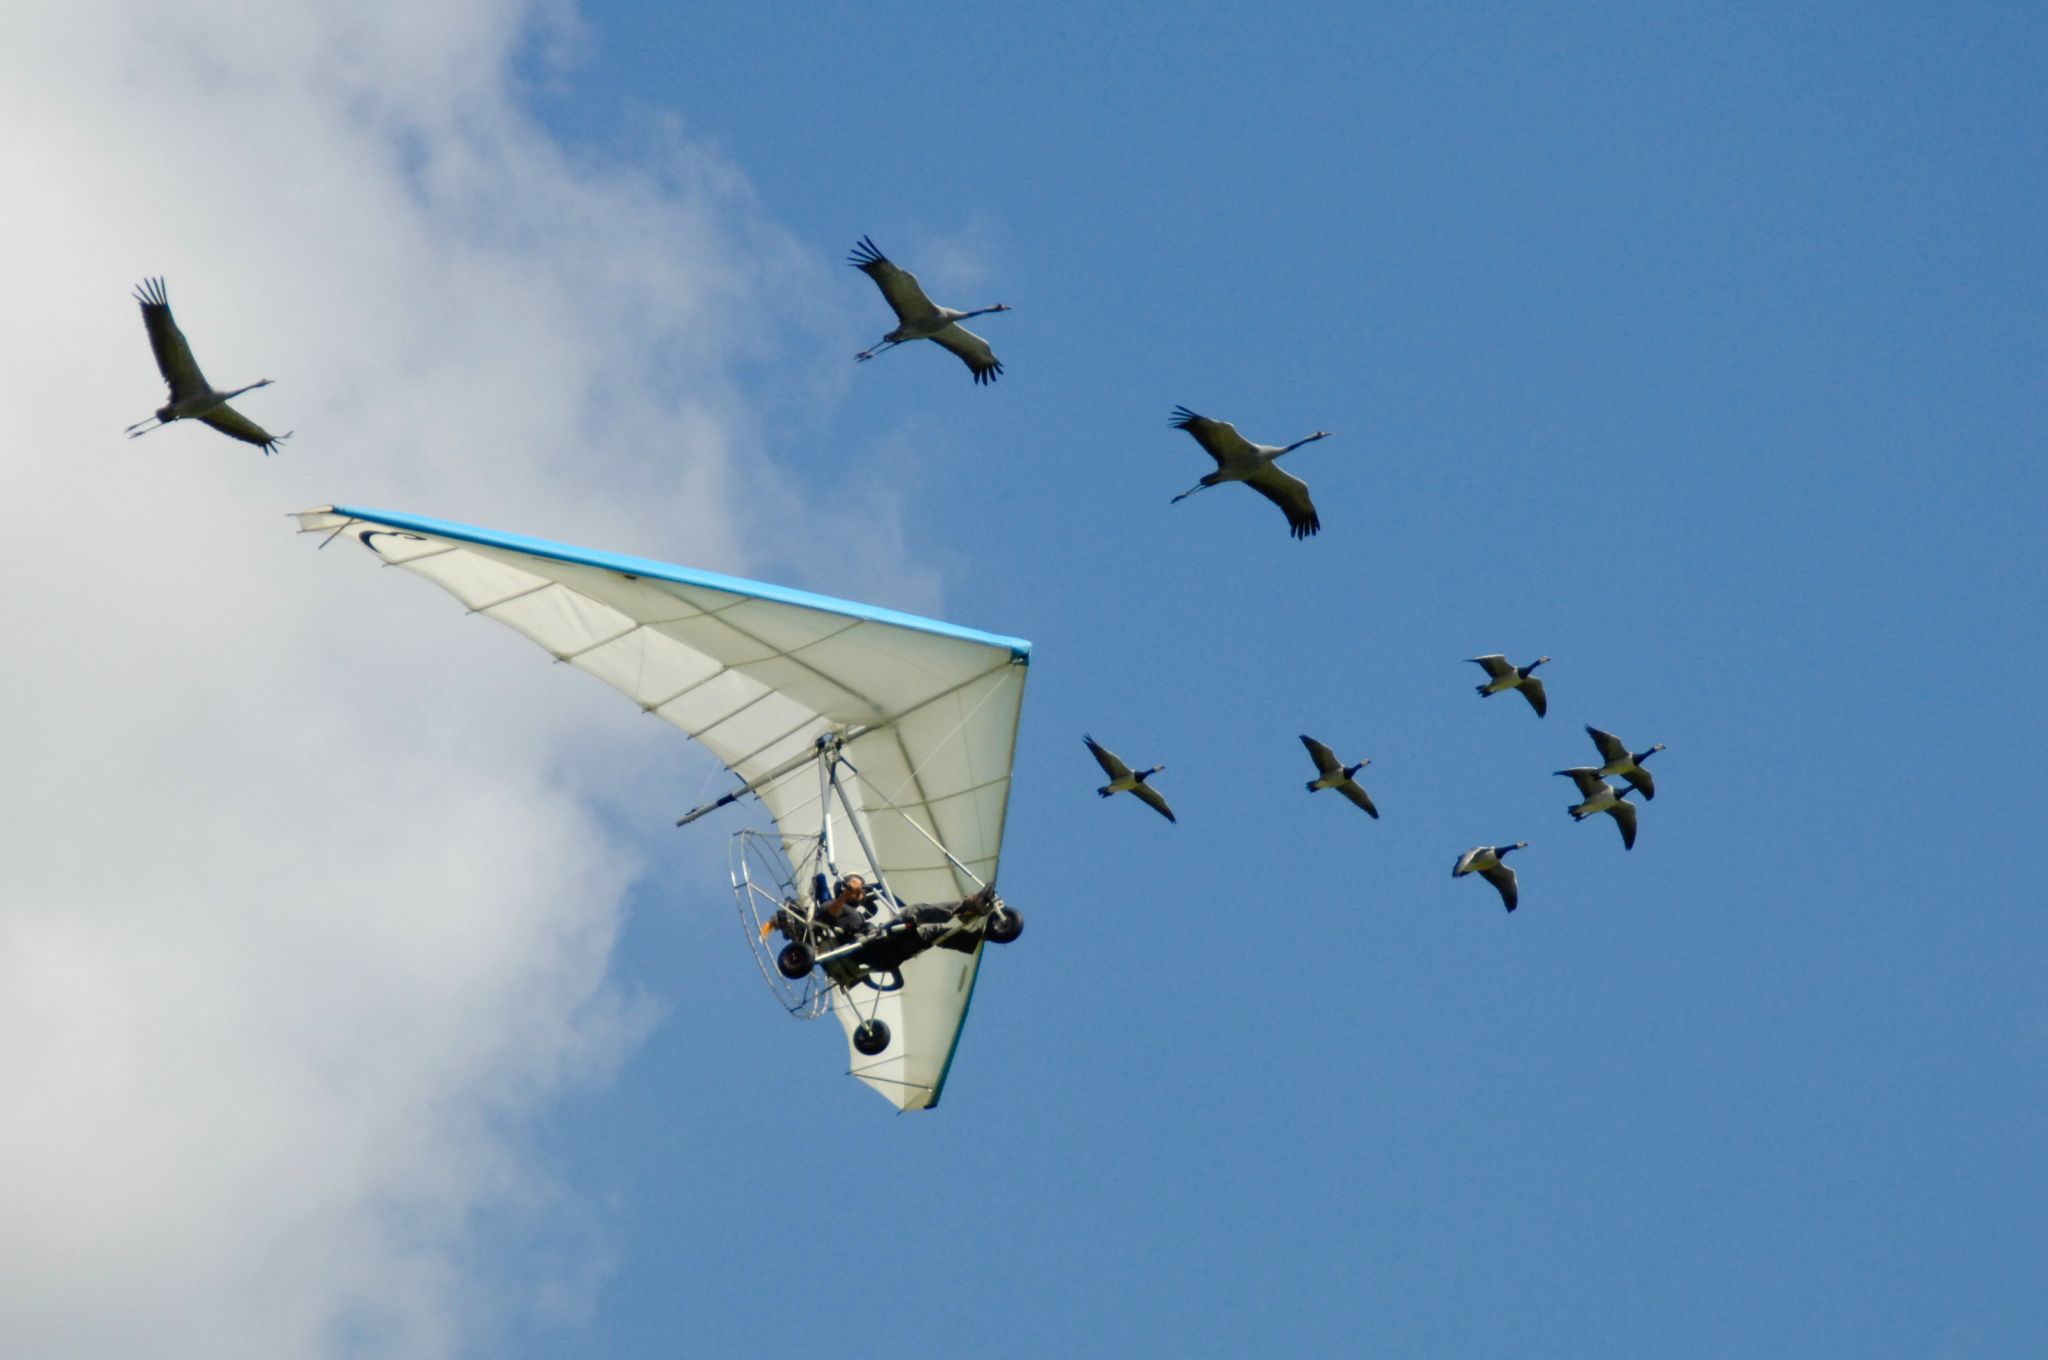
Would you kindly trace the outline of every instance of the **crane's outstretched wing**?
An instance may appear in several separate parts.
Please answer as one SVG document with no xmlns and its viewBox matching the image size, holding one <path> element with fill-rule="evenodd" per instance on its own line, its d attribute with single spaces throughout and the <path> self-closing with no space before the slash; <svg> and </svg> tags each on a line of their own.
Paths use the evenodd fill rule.
<svg viewBox="0 0 2048 1360">
<path fill-rule="evenodd" d="M 238 440 L 259 446 L 267 456 L 278 451 L 282 443 L 291 437 L 291 432 L 275 436 L 228 406 L 221 406 L 197 418 L 205 424 Z"/>
<path fill-rule="evenodd" d="M 956 355 L 968 366 L 977 384 L 989 384 L 1003 371 L 1003 365 L 997 360 L 988 344 L 982 337 L 954 323 L 937 332 L 931 339 Z"/>
<path fill-rule="evenodd" d="M 299 514 L 301 530 L 330 538 L 343 533 L 385 561 L 442 586 L 472 612 L 492 617 L 526 636 L 556 660 L 593 674 L 702 744 L 741 779 L 772 815 L 792 863 L 801 863 L 825 825 L 815 753 L 820 738 L 836 737 L 856 775 L 844 787 L 865 823 L 873 859 L 836 803 L 830 829 L 841 872 L 881 873 L 904 901 L 963 899 L 997 876 L 1030 643 L 876 607 L 678 566 L 387 511 L 331 506 Z M 889 1047 L 877 1058 L 849 1049 L 853 1072 L 903 1110 L 936 1104 L 972 993 L 981 954 L 934 948 L 903 964 L 901 990 L 860 991 L 858 1014 L 844 990 L 834 990 L 834 1008 L 847 1032 L 874 1014 L 893 1031 Z M 406 671 L 396 664 L 383 670 L 400 684 Z"/>
<path fill-rule="evenodd" d="M 897 266 L 878 250 L 869 238 L 863 237 L 853 249 L 848 261 L 872 279 L 901 322 L 925 319 L 937 310 L 913 274 Z"/>
<path fill-rule="evenodd" d="M 1320 774 L 1327 775 L 1340 771 L 1344 767 L 1331 748 L 1305 734 L 1301 734 L 1300 738 L 1315 764 Z"/>
<path fill-rule="evenodd" d="M 1523 679 L 1517 688 L 1527 699 L 1539 718 L 1547 714 L 1547 698 L 1542 682 L 1532 675 Z"/>
<path fill-rule="evenodd" d="M 1090 736 L 1084 735 L 1084 742 L 1091 753 L 1108 776 L 1114 781 L 1129 777 L 1132 771 L 1120 758 L 1098 743 Z"/>
<path fill-rule="evenodd" d="M 1170 822 L 1178 821 L 1164 797 L 1145 782 L 1138 782 L 1131 791 Z"/>
<path fill-rule="evenodd" d="M 138 301 L 157 365 L 175 401 L 210 390 L 185 338 L 173 318 L 162 277 L 146 279 L 134 294 Z"/>
<path fill-rule="evenodd" d="M 1170 424 L 1191 434 L 1222 468 L 1233 461 L 1241 461 L 1256 456 L 1256 448 L 1242 437 L 1233 424 L 1204 417 L 1183 406 L 1177 406 L 1172 413 Z"/>
<path fill-rule="evenodd" d="M 1274 464 L 1268 463 L 1245 479 L 1246 484 L 1280 507 L 1286 516 L 1292 537 L 1301 539 L 1319 532 L 1320 522 L 1305 483 Z"/>
</svg>

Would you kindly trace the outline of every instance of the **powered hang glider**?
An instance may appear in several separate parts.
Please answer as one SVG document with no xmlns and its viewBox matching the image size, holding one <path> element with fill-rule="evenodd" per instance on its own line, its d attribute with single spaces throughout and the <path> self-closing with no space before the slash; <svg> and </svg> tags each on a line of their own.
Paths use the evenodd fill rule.
<svg viewBox="0 0 2048 1360">
<path fill-rule="evenodd" d="M 904 948 L 915 927 L 871 949 L 788 928 L 812 920 L 841 877 L 859 872 L 869 885 L 878 926 L 910 922 L 909 905 L 967 900 L 996 878 L 1030 646 L 1024 641 L 788 588 L 377 509 L 329 506 L 296 515 L 304 533 L 350 537 L 385 561 L 441 585 L 468 608 L 511 626 L 559 660 L 594 674 L 703 744 L 739 777 L 742 787 L 683 816 L 680 825 L 751 794 L 767 808 L 776 830 L 737 832 L 731 846 L 733 888 L 762 972 L 790 1012 L 808 1018 L 832 1010 L 847 1032 L 852 1073 L 902 1109 L 930 1108 L 940 1096 L 975 985 L 984 939 L 1013 939 L 1022 921 L 1002 908 L 944 927 L 945 947 Z M 817 950 L 796 978 L 788 947 L 770 962 L 768 936 L 777 925 Z"/>
</svg>

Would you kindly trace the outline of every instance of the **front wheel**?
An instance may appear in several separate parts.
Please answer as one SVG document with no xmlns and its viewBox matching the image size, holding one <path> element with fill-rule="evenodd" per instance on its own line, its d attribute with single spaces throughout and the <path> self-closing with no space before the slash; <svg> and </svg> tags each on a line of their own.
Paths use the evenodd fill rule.
<svg viewBox="0 0 2048 1360">
<path fill-rule="evenodd" d="M 776 962 L 778 971 L 785 977 L 792 980 L 800 980 L 808 976 L 814 966 L 815 960 L 811 950 L 802 943 L 792 941 L 779 952 Z"/>
<path fill-rule="evenodd" d="M 866 1056 L 877 1056 L 888 1047 L 891 1036 L 889 1027 L 877 1018 L 863 1023 L 856 1028 L 852 1037 L 853 1045 L 858 1052 Z"/>
<path fill-rule="evenodd" d="M 1021 935 L 1024 923 L 1021 914 L 1014 909 L 1004 906 L 992 914 L 986 928 L 986 936 L 993 943 L 1006 944 L 1014 941 Z"/>
</svg>

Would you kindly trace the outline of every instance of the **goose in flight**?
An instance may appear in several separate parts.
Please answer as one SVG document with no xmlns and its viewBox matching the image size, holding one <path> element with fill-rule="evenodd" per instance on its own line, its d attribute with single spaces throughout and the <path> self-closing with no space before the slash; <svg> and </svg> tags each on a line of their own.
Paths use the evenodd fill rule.
<svg viewBox="0 0 2048 1360">
<path fill-rule="evenodd" d="M 1004 369 L 985 340 L 960 326 L 958 322 L 977 315 L 1013 310 L 1003 303 L 964 312 L 934 305 L 924 292 L 915 276 L 891 262 L 866 236 L 855 247 L 848 261 L 874 280 L 901 323 L 873 347 L 856 355 L 857 361 L 865 361 L 898 344 L 917 339 L 930 339 L 954 353 L 967 365 L 977 385 L 991 383 Z"/>
<path fill-rule="evenodd" d="M 1352 777 L 1371 762 L 1368 758 L 1349 766 L 1343 765 L 1331 748 L 1305 734 L 1299 737 L 1319 770 L 1319 778 L 1308 782 L 1307 789 L 1311 792 L 1333 788 L 1373 818 L 1378 819 L 1379 815 L 1367 792 Z"/>
<path fill-rule="evenodd" d="M 1499 847 L 1481 846 L 1469 850 L 1459 857 L 1453 869 L 1453 877 L 1477 873 L 1493 885 L 1500 893 L 1506 910 L 1513 913 L 1518 903 L 1518 886 L 1515 871 L 1502 862 L 1505 856 L 1514 851 L 1527 847 L 1528 842 L 1518 842 L 1511 845 Z"/>
<path fill-rule="evenodd" d="M 1632 753 L 1618 737 L 1588 725 L 1585 729 L 1596 745 L 1604 762 L 1597 772 L 1602 776 L 1618 776 L 1642 794 L 1646 801 L 1655 797 L 1654 781 L 1651 775 L 1642 765 L 1650 756 L 1666 748 L 1663 743 L 1656 743 L 1644 751 Z"/>
<path fill-rule="evenodd" d="M 1618 790 L 1603 779 L 1599 769 L 1592 767 L 1579 767 L 1555 772 L 1573 779 L 1583 800 L 1568 810 L 1576 822 L 1602 811 L 1610 814 L 1619 826 L 1625 849 L 1632 849 L 1636 839 L 1637 819 L 1635 805 L 1626 801 L 1630 790 L 1626 788 Z"/>
<path fill-rule="evenodd" d="M 1178 820 L 1164 798 L 1146 782 L 1152 775 L 1164 770 L 1164 765 L 1156 765 L 1147 770 L 1134 772 L 1121 759 L 1085 734 L 1084 743 L 1110 779 L 1110 783 L 1096 790 L 1105 799 L 1118 792 L 1132 792 L 1172 823 Z"/>
<path fill-rule="evenodd" d="M 1277 466 L 1277 460 L 1292 450 L 1330 436 L 1329 431 L 1318 431 L 1285 447 L 1256 444 L 1245 439 L 1232 424 L 1198 415 L 1182 405 L 1174 409 L 1170 425 L 1188 432 L 1217 463 L 1217 470 L 1202 477 L 1195 486 L 1171 499 L 1175 504 L 1200 490 L 1227 482 L 1242 482 L 1277 505 L 1285 513 L 1293 538 L 1300 539 L 1317 533 L 1321 525 L 1306 484 Z"/>
<path fill-rule="evenodd" d="M 267 379 L 223 393 L 212 388 L 202 373 L 183 334 L 174 321 L 161 278 L 146 279 L 135 293 L 158 367 L 169 388 L 169 401 L 149 418 L 126 428 L 131 439 L 179 419 L 196 419 L 229 436 L 260 447 L 268 457 L 291 433 L 274 436 L 227 405 L 232 398 L 272 383 Z"/>
<path fill-rule="evenodd" d="M 1501 654 L 1490 654 L 1468 660 L 1485 668 L 1490 679 L 1477 687 L 1477 692 L 1483 697 L 1511 689 L 1519 689 L 1540 718 L 1547 714 L 1547 698 L 1541 681 L 1531 674 L 1537 667 L 1548 662 L 1551 658 L 1543 655 L 1524 667 L 1515 667 Z"/>
</svg>

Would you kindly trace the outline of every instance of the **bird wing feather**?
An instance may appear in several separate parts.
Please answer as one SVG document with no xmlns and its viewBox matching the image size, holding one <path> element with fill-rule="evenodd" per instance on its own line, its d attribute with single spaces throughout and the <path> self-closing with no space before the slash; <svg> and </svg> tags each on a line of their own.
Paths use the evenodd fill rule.
<svg viewBox="0 0 2048 1360">
<path fill-rule="evenodd" d="M 1084 736 L 1084 742 L 1099 764 L 1113 782 L 1128 777 L 1131 773 L 1129 767 L 1117 756 L 1098 743 L 1090 736 Z"/>
<path fill-rule="evenodd" d="M 849 261 L 873 280 L 902 323 L 926 319 L 937 309 L 922 289 L 915 275 L 897 266 L 874 246 L 871 240 L 864 237 L 855 247 Z"/>
<path fill-rule="evenodd" d="M 1292 536 L 1301 539 L 1319 532 L 1320 523 L 1305 483 L 1270 462 L 1246 479 L 1246 484 L 1280 507 L 1287 518 Z"/>
<path fill-rule="evenodd" d="M 175 401 L 209 391 L 210 385 L 204 377 L 181 330 L 174 321 L 162 279 L 146 280 L 136 294 L 157 365 Z"/>
<path fill-rule="evenodd" d="M 1543 717 L 1547 712 L 1547 698 L 1542 682 L 1532 675 L 1523 679 L 1517 688 L 1526 697 L 1538 716 Z"/>
<path fill-rule="evenodd" d="M 969 368 L 977 385 L 990 383 L 1003 371 L 1003 367 L 983 338 L 955 323 L 947 326 L 930 338 L 962 359 Z"/>
<path fill-rule="evenodd" d="M 1183 406 L 1174 408 L 1172 426 L 1189 432 L 1221 468 L 1255 456 L 1255 447 L 1242 437 L 1232 423 L 1206 418 Z"/>
<path fill-rule="evenodd" d="M 1652 800 L 1655 796 L 1655 787 L 1653 778 L 1649 771 L 1640 765 L 1638 765 L 1622 777 L 1639 792 L 1645 800 Z"/>
<path fill-rule="evenodd" d="M 1637 822 L 1635 806 L 1631 803 L 1617 800 L 1607 811 L 1614 817 L 1620 828 L 1625 850 L 1632 850 L 1636 837 Z"/>
<path fill-rule="evenodd" d="M 1613 761 L 1625 758 L 1629 755 L 1625 745 L 1614 735 L 1587 725 L 1586 730 L 1605 761 Z"/>
<path fill-rule="evenodd" d="M 1598 769 L 1593 767 L 1578 767 L 1555 772 L 1556 774 L 1572 777 L 1582 797 L 1589 798 L 1598 792 L 1605 782 L 1602 778 Z"/>
<path fill-rule="evenodd" d="M 1376 808 L 1366 791 L 1354 780 L 1347 780 L 1335 787 L 1345 797 L 1363 810 L 1374 819 L 1378 819 L 1379 815 Z"/>
<path fill-rule="evenodd" d="M 1471 663 L 1481 665 L 1490 676 L 1497 678 L 1514 670 L 1513 666 L 1508 663 L 1504 655 L 1490 654 L 1468 659 Z"/>
<path fill-rule="evenodd" d="M 1132 791 L 1169 821 L 1177 823 L 1177 819 L 1164 797 L 1148 784 L 1141 782 L 1134 787 Z"/>
<path fill-rule="evenodd" d="M 1326 775 L 1340 770 L 1342 765 L 1331 748 L 1305 734 L 1301 734 L 1300 739 L 1315 763 L 1319 772 Z"/>
<path fill-rule="evenodd" d="M 1498 890 L 1508 911 L 1514 911 L 1518 903 L 1518 885 L 1515 871 L 1510 867 L 1503 864 L 1496 865 L 1478 872 Z"/>
<path fill-rule="evenodd" d="M 262 447 L 266 453 L 275 452 L 282 439 L 289 436 L 274 436 L 252 421 L 227 406 L 220 406 L 198 418 L 213 429 L 239 440 Z"/>
</svg>

